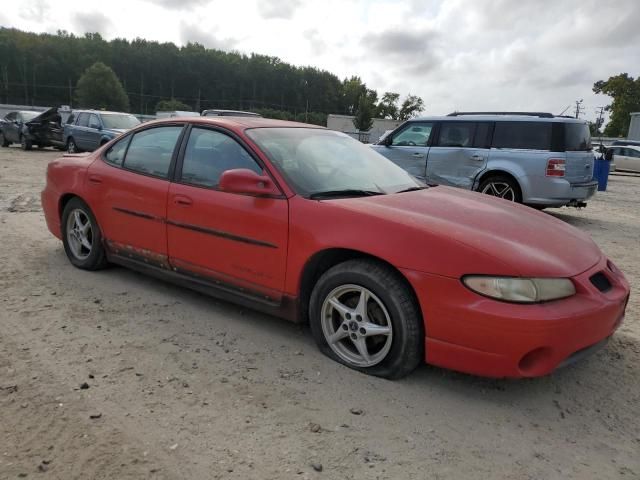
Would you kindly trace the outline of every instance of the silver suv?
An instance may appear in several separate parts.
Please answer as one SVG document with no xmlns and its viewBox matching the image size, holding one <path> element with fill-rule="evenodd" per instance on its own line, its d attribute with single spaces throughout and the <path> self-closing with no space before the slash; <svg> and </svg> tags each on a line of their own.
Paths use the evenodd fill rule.
<svg viewBox="0 0 640 480">
<path fill-rule="evenodd" d="M 426 117 L 409 120 L 371 147 L 415 176 L 431 184 L 441 184 L 473 190 L 540 208 L 566 206 L 586 206 L 585 201 L 595 194 L 597 183 L 593 178 L 593 166 L 594 160 L 589 129 L 585 121 L 545 113 L 515 112 L 461 112 L 442 117 Z"/>
</svg>

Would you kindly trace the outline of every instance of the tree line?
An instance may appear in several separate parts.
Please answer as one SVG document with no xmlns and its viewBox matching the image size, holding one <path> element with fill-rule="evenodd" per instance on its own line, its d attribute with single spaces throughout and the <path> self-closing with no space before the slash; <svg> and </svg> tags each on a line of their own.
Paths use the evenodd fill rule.
<svg viewBox="0 0 640 480">
<path fill-rule="evenodd" d="M 100 108 L 104 102 L 94 102 L 86 92 L 93 82 L 111 90 L 112 75 L 105 72 L 102 64 L 112 70 L 126 97 L 125 103 L 119 92 L 113 94 L 122 102 L 122 110 L 143 114 L 154 114 L 159 106 L 176 105 L 184 109 L 198 111 L 209 108 L 252 110 L 269 117 L 306 121 L 325 125 L 328 113 L 354 115 L 358 117 L 356 128 L 368 126 L 372 117 L 403 119 L 411 117 L 424 109 L 424 101 L 410 94 L 401 103 L 399 94 L 387 91 L 380 97 L 357 76 L 342 80 L 330 72 L 312 67 L 296 67 L 273 56 L 232 52 L 209 49 L 198 43 L 192 43 L 179 47 L 174 44 L 136 39 L 131 41 L 124 39 L 104 40 L 99 33 L 89 33 L 79 37 L 63 30 L 55 34 L 39 34 L 0 27 L 0 102 L 30 105 L 68 105 L 85 108 Z"/>
</svg>

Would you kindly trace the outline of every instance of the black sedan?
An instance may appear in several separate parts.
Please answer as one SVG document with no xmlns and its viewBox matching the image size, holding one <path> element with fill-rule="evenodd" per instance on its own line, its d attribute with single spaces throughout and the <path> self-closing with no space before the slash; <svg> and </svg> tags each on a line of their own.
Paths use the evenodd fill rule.
<svg viewBox="0 0 640 480">
<path fill-rule="evenodd" d="M 40 147 L 53 146 L 59 148 L 64 148 L 62 133 L 61 117 L 56 108 L 52 108 L 43 112 L 25 111 L 16 111 L 8 113 L 3 119 L 0 119 L 0 145 L 7 147 L 13 143 L 19 143 L 24 150 L 29 150 L 34 146 Z"/>
</svg>

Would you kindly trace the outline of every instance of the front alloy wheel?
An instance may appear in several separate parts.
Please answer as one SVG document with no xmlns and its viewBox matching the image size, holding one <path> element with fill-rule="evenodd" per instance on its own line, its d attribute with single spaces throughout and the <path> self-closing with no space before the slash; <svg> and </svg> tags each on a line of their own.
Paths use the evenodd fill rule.
<svg viewBox="0 0 640 480">
<path fill-rule="evenodd" d="M 380 299 L 368 289 L 359 285 L 348 284 L 336 288 L 328 295 L 323 304 L 322 311 L 322 329 L 326 340 L 333 352 L 346 363 L 360 367 L 371 367 L 383 361 L 392 346 L 393 329 L 389 314 Z"/>
<path fill-rule="evenodd" d="M 424 328 L 421 313 L 410 286 L 404 277 L 392 267 L 376 260 L 360 258 L 346 261 L 330 268 L 319 278 L 313 289 L 309 303 L 309 318 L 311 330 L 318 347 L 327 356 L 351 368 L 373 375 L 391 379 L 401 378 L 409 373 L 424 360 Z"/>
<path fill-rule="evenodd" d="M 86 260 L 91 253 L 93 240 L 93 233 L 91 221 L 86 212 L 81 209 L 73 209 L 67 219 L 67 240 L 72 254 L 80 261 Z"/>
</svg>

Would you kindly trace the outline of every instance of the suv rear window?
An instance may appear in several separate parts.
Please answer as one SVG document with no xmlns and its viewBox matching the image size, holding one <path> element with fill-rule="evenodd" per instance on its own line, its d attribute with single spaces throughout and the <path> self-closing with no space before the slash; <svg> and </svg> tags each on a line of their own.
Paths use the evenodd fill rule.
<svg viewBox="0 0 640 480">
<path fill-rule="evenodd" d="M 589 128 L 587 124 L 577 123 L 568 123 L 563 124 L 565 125 L 565 151 L 587 151 L 591 150 L 591 140 Z"/>
<path fill-rule="evenodd" d="M 518 122 L 496 121 L 493 142 L 493 148 L 500 148 L 525 149 L 538 150 L 551 150 L 551 133 L 552 129 L 551 122 Z"/>
</svg>

